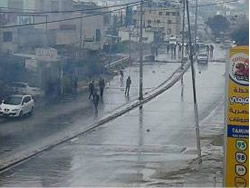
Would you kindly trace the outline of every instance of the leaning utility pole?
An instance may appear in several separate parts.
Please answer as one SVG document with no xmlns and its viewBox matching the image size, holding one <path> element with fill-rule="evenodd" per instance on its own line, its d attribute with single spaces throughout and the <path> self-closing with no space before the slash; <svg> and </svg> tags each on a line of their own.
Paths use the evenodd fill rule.
<svg viewBox="0 0 250 188">
<path fill-rule="evenodd" d="M 200 137 L 199 124 L 198 113 L 198 109 L 196 96 L 196 92 L 195 75 L 194 65 L 193 56 L 194 54 L 193 50 L 191 34 L 190 19 L 189 15 L 189 11 L 188 0 L 186 0 L 187 17 L 188 23 L 188 30 L 189 38 L 190 54 L 189 53 L 191 64 L 192 77 L 193 89 L 194 107 L 195 119 L 196 133 L 197 145 L 197 149 L 199 164 L 202 162 L 201 158 L 201 154 Z"/>
<path fill-rule="evenodd" d="M 143 46 L 142 42 L 143 30 L 143 24 L 142 26 L 143 22 L 143 0 L 141 0 L 140 3 L 140 36 L 139 40 L 140 46 L 140 67 L 139 84 L 139 100 L 143 100 Z"/>
</svg>

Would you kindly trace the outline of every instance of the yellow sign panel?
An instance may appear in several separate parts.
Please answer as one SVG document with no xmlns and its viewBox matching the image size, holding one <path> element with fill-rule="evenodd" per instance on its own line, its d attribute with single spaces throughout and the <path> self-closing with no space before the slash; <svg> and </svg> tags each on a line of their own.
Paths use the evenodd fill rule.
<svg viewBox="0 0 250 188">
<path fill-rule="evenodd" d="M 237 46 L 239 47 L 232 48 L 230 52 L 230 61 L 227 65 L 227 83 L 226 122 L 225 157 L 225 167 L 224 184 L 227 187 L 249 187 L 249 154 L 248 156 L 249 150 L 249 50 L 248 46 Z"/>
</svg>

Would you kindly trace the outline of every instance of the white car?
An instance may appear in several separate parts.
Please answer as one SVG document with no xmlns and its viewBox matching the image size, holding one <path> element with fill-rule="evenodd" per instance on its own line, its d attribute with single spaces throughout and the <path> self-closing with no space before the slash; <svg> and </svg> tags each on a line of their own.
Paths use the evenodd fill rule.
<svg viewBox="0 0 250 188">
<path fill-rule="evenodd" d="M 176 45 L 177 44 L 177 40 L 176 36 L 171 36 L 169 39 L 169 44 L 173 44 Z"/>
<path fill-rule="evenodd" d="M 30 95 L 34 97 L 39 97 L 43 95 L 41 90 L 39 89 L 41 88 L 35 87 L 31 87 L 28 83 L 22 82 L 14 82 L 10 84 L 10 87 L 13 93 L 16 94 L 25 94 Z"/>
<path fill-rule="evenodd" d="M 34 101 L 31 95 L 12 95 L 3 100 L 1 105 L 0 106 L 0 116 L 7 117 L 22 117 L 27 114 L 32 115 L 32 114 L 34 107 Z"/>
<path fill-rule="evenodd" d="M 200 53 L 197 58 L 197 62 L 200 63 L 201 63 L 204 64 L 202 63 L 207 64 L 208 62 L 208 54 L 206 53 Z"/>
</svg>

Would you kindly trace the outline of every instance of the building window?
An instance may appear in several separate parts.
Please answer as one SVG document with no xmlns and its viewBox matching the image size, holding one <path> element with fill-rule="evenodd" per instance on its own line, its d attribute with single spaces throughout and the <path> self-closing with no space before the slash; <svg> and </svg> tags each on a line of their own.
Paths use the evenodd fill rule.
<svg viewBox="0 0 250 188">
<path fill-rule="evenodd" d="M 150 25 L 152 21 L 150 20 L 148 20 L 148 24 Z"/>
<path fill-rule="evenodd" d="M 157 23 L 160 23 L 160 20 L 157 20 Z"/>
<path fill-rule="evenodd" d="M 172 16 L 176 16 L 176 12 L 172 12 Z"/>
<path fill-rule="evenodd" d="M 148 39 L 148 37 L 143 37 L 142 39 L 143 41 L 147 41 Z"/>
<path fill-rule="evenodd" d="M 162 15 L 162 12 L 159 12 L 159 15 Z"/>
<path fill-rule="evenodd" d="M 12 42 L 13 38 L 12 32 L 4 32 L 3 35 L 3 42 Z"/>
<path fill-rule="evenodd" d="M 178 12 L 175 14 L 178 16 L 181 14 Z"/>
<path fill-rule="evenodd" d="M 168 24 L 172 24 L 172 20 L 168 20 Z"/>
<path fill-rule="evenodd" d="M 166 12 L 166 16 L 170 16 L 170 12 Z"/>
<path fill-rule="evenodd" d="M 96 29 L 96 41 L 99 42 L 101 41 L 101 30 L 100 29 Z"/>
</svg>

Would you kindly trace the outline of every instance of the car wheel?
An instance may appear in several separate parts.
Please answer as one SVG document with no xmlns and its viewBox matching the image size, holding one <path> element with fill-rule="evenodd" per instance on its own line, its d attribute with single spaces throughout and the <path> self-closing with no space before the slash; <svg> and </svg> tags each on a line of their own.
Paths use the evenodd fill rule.
<svg viewBox="0 0 250 188">
<path fill-rule="evenodd" d="M 23 118 L 24 114 L 23 115 L 23 111 L 20 111 L 19 116 L 19 118 Z"/>
<path fill-rule="evenodd" d="M 33 108 L 32 106 L 30 113 L 29 111 L 29 116 L 32 116 L 33 112 Z"/>
</svg>

